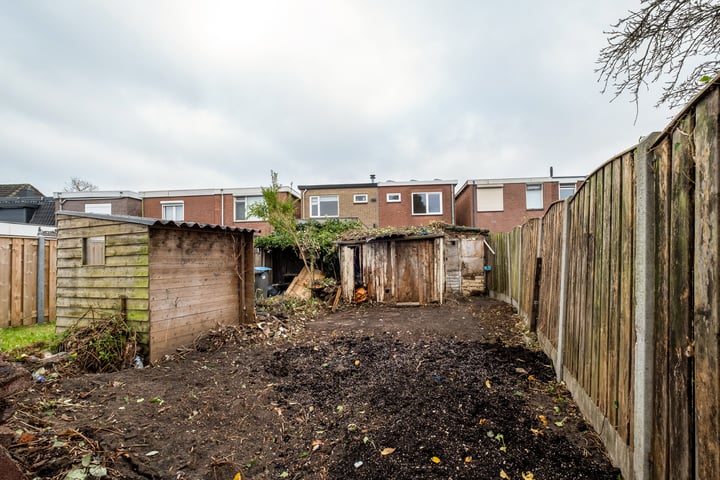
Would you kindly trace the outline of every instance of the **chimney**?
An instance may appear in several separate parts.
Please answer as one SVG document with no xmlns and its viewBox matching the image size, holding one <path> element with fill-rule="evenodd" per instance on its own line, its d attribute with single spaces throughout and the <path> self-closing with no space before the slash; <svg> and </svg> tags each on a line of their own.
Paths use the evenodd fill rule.
<svg viewBox="0 0 720 480">
<path fill-rule="evenodd" d="M 376 175 L 374 174 L 370 174 L 370 179 L 371 183 L 375 183 Z"/>
<path fill-rule="evenodd" d="M 553 168 L 551 165 L 550 170 L 550 177 L 553 178 Z"/>
</svg>

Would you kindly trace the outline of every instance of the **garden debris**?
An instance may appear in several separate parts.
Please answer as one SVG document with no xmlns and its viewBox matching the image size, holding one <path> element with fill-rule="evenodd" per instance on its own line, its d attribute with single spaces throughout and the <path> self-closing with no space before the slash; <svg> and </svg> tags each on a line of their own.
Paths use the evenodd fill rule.
<svg viewBox="0 0 720 480">
<path fill-rule="evenodd" d="M 25 389 L 29 388 L 32 383 L 32 378 L 30 372 L 18 365 L 7 362 L 0 362 L 0 399 L 14 394 Z"/>
<path fill-rule="evenodd" d="M 77 370 L 92 373 L 119 371 L 132 365 L 134 359 L 138 354 L 138 345 L 136 332 L 124 319 L 118 316 L 91 319 L 87 324 L 78 324 L 66 331 L 64 337 L 59 346 L 59 350 L 70 353 L 73 358 L 72 364 Z"/>
</svg>

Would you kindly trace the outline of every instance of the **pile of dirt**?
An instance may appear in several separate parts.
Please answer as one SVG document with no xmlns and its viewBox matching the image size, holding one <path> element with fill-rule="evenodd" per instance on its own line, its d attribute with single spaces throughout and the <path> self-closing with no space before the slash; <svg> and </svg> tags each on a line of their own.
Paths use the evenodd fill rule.
<svg viewBox="0 0 720 480">
<path fill-rule="evenodd" d="M 16 435 L 8 449 L 30 477 L 65 479 L 67 474 L 105 474 L 107 478 L 146 479 L 233 479 L 239 472 L 242 478 L 454 478 L 501 478 L 616 479 L 619 472 L 607 460 L 596 435 L 589 430 L 563 386 L 555 382 L 547 358 L 531 345 L 508 306 L 478 298 L 423 308 L 351 307 L 308 324 L 303 332 L 267 341 L 247 342 L 242 335 L 213 333 L 205 348 L 190 350 L 149 368 L 76 376 L 38 383 L 27 393 L 14 396 L 4 407 L 14 412 L 7 425 Z"/>
</svg>

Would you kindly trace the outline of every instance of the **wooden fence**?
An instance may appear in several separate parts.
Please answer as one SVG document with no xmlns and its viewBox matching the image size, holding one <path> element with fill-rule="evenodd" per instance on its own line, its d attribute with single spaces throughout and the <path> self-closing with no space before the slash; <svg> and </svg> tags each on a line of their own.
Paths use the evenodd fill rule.
<svg viewBox="0 0 720 480">
<path fill-rule="evenodd" d="M 660 134 L 654 134 L 598 168 L 570 199 L 552 204 L 542 219 L 529 222 L 507 234 L 491 234 L 489 241 L 496 254 L 487 256 L 493 270 L 488 283 L 492 294 L 515 305 L 531 327 L 535 327 L 541 346 L 553 361 L 559 378 L 564 380 L 586 417 L 600 434 L 616 464 L 622 469 L 624 478 L 649 479 L 713 479 L 720 470 L 720 244 L 720 80 L 719 76 Z"/>
<path fill-rule="evenodd" d="M 13 237 L 0 237 L 0 328 L 13 326 L 30 325 L 38 323 L 38 279 L 43 283 L 41 305 L 44 310 L 43 321 L 54 321 L 56 308 L 56 239 L 41 239 L 44 244 L 44 254 L 39 256 L 39 244 L 41 240 L 37 238 Z M 39 264 L 38 257 L 43 258 L 42 273 L 38 276 Z"/>
</svg>

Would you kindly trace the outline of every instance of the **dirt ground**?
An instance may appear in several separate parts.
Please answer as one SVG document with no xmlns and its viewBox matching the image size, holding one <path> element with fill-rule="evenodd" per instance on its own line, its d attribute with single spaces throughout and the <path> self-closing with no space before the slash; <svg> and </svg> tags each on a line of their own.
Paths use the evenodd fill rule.
<svg viewBox="0 0 720 480">
<path fill-rule="evenodd" d="M 437 306 L 402 308 L 382 306 L 347 307 L 305 324 L 303 329 L 285 338 L 276 332 L 294 332 L 298 322 L 289 318 L 258 335 L 238 329 L 219 329 L 191 348 L 154 366 L 111 373 L 52 378 L 0 404 L 0 419 L 16 433 L 8 450 L 31 478 L 92 478 L 88 473 L 121 479 L 485 479 L 617 479 L 619 472 L 609 462 L 596 435 L 589 430 L 563 386 L 556 383 L 548 359 L 537 349 L 507 305 L 478 296 Z"/>
</svg>

